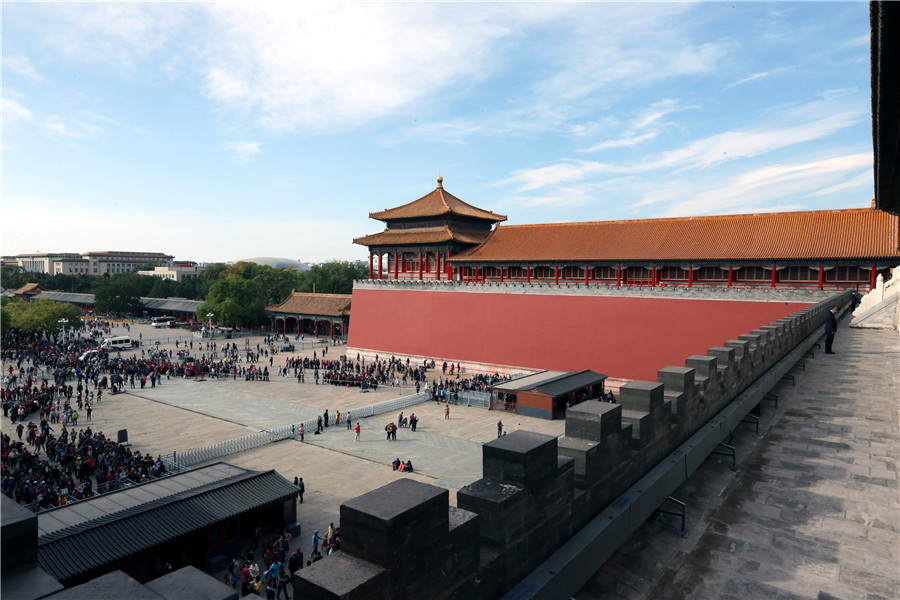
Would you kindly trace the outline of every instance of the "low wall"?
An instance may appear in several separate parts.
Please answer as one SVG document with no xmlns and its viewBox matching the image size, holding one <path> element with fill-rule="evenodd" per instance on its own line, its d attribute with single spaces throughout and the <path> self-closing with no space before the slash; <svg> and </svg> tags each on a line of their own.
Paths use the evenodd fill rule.
<svg viewBox="0 0 900 600">
<path fill-rule="evenodd" d="M 520 430 L 483 445 L 483 478 L 457 491 L 457 507 L 449 506 L 447 491 L 429 485 L 403 479 L 351 500 L 340 508 L 343 549 L 340 566 L 324 560 L 294 574 L 295 597 L 315 599 L 500 598 L 603 511 L 627 529 L 617 533 L 626 536 L 659 505 L 660 499 L 632 487 L 643 478 L 668 477 L 672 470 L 660 461 L 679 460 L 688 474 L 716 447 L 690 444 L 683 456 L 672 457 L 674 451 L 711 425 L 727 432 L 740 422 L 740 413 L 732 403 L 747 389 L 772 376 L 771 369 L 822 327 L 825 314 L 832 306 L 850 303 L 849 291 L 810 306 L 688 358 L 683 365 L 661 368 L 654 381 L 631 381 L 619 388 L 619 404 L 585 402 L 567 411 L 565 435 L 559 438 Z M 615 517 L 624 510 L 629 512 L 628 520 Z M 520 597 L 531 597 L 520 588 Z"/>
</svg>

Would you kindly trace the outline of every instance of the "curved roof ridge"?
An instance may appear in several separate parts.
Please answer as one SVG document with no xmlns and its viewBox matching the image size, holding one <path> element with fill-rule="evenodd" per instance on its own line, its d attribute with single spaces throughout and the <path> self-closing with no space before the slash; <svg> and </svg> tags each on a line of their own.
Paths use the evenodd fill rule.
<svg viewBox="0 0 900 600">
<path fill-rule="evenodd" d="M 370 218 L 384 221 L 394 219 L 424 217 L 451 214 L 495 222 L 505 221 L 507 217 L 487 210 L 476 207 L 463 201 L 444 190 L 442 183 L 443 179 L 439 176 L 437 188 L 416 200 L 391 209 L 369 213 Z"/>
</svg>

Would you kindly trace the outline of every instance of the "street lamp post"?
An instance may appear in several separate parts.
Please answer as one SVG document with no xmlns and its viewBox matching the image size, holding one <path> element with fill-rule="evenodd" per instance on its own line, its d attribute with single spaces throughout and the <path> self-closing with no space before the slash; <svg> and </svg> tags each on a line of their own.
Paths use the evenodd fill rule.
<svg viewBox="0 0 900 600">
<path fill-rule="evenodd" d="M 57 321 L 62 327 L 62 331 L 64 338 L 65 336 L 66 330 L 69 320 L 65 318 L 61 318 Z"/>
<path fill-rule="evenodd" d="M 215 315 L 211 312 L 210 312 L 206 315 L 208 319 L 208 326 L 209 338 L 212 339 L 212 327 L 211 322 L 212 324 L 212 317 Z"/>
</svg>

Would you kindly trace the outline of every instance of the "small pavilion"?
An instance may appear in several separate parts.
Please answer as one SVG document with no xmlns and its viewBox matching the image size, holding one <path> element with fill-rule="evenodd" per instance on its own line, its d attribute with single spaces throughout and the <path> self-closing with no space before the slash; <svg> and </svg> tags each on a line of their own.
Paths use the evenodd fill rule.
<svg viewBox="0 0 900 600">
<path fill-rule="evenodd" d="M 297 335 L 305 334 L 317 337 L 342 338 L 348 334 L 351 302 L 351 295 L 335 294 L 300 293 L 292 290 L 290 296 L 278 305 L 266 307 L 267 314 L 272 318 L 272 332 Z"/>
<path fill-rule="evenodd" d="M 512 410 L 519 414 L 551 420 L 564 417 L 567 406 L 571 406 L 583 401 L 600 399 L 604 392 L 604 383 L 608 376 L 589 370 L 574 372 L 553 371 L 547 370 L 508 381 L 491 387 L 491 407 L 495 410 Z"/>
<path fill-rule="evenodd" d="M 354 243 L 369 247 L 369 278 L 403 280 L 450 280 L 453 274 L 448 260 L 455 254 L 476 247 L 489 237 L 495 224 L 507 220 L 505 216 L 472 206 L 455 197 L 443 188 L 443 178 L 438 176 L 435 190 L 412 202 L 395 208 L 369 214 L 370 218 L 386 222 L 386 229 L 382 232 L 354 239 Z"/>
</svg>

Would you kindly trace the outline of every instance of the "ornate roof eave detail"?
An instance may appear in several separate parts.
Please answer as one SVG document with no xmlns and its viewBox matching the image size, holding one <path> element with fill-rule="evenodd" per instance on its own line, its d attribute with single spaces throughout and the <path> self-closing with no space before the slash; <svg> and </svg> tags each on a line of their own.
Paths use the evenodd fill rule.
<svg viewBox="0 0 900 600">
<path fill-rule="evenodd" d="M 427 217 L 433 217 L 451 214 L 495 223 L 505 221 L 507 217 L 471 205 L 462 201 L 443 189 L 442 183 L 443 177 L 437 177 L 438 186 L 432 192 L 412 202 L 390 209 L 377 212 L 369 213 L 370 218 L 383 221 L 387 221 L 399 219 L 413 219 Z"/>
</svg>

